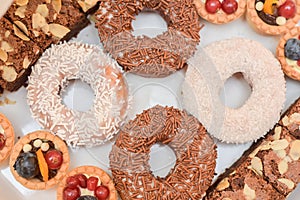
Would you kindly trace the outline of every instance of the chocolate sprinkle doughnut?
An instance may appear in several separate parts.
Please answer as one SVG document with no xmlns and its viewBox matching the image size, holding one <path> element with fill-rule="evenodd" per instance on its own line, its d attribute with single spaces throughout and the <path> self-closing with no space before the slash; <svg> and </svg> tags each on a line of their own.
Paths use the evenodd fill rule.
<svg viewBox="0 0 300 200">
<path fill-rule="evenodd" d="M 158 105 L 139 114 L 134 120 L 129 121 L 121 130 L 113 147 L 109 157 L 114 182 L 119 193 L 122 199 L 201 199 L 211 183 L 213 177 L 216 164 L 216 146 L 206 130 L 196 118 L 190 115 L 185 111 L 181 111 L 172 107 L 163 107 Z M 151 172 L 149 163 L 150 155 L 150 147 L 156 143 L 162 143 L 167 145 L 173 149 L 177 159 L 174 167 L 165 178 L 155 177 Z"/>
<path fill-rule="evenodd" d="M 118 0 L 114 1 L 102 0 L 100 6 L 96 14 L 96 26 L 105 49 L 122 65 L 125 71 L 129 71 L 145 77 L 164 77 L 184 67 L 186 60 L 194 53 L 196 45 L 200 42 L 199 32 L 201 28 L 199 21 L 199 17 L 193 4 L 193 0 L 164 0 L 160 1 L 134 0 Z M 135 37 L 132 33 L 133 29 L 131 23 L 142 10 L 151 10 L 159 13 L 166 20 L 169 30 L 153 38 L 145 36 L 139 37 Z"/>
</svg>

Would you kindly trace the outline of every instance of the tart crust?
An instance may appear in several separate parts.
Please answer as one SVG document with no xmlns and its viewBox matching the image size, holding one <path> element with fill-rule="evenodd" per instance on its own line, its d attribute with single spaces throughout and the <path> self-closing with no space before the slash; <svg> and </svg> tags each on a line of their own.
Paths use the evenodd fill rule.
<svg viewBox="0 0 300 200">
<path fill-rule="evenodd" d="M 64 141 L 62 140 L 57 136 L 56 136 L 49 132 L 44 130 L 40 130 L 28 134 L 26 135 L 17 142 L 13 149 L 10 159 L 9 166 L 10 164 L 10 169 L 15 179 L 25 187 L 29 189 L 36 190 L 45 190 L 53 187 L 59 183 L 62 180 L 68 169 L 70 160 L 68 149 Z M 63 162 L 60 168 L 60 169 L 57 170 L 57 174 L 52 178 L 45 182 L 43 182 L 38 179 L 26 179 L 20 176 L 17 172 L 13 167 L 24 145 L 37 138 L 44 139 L 52 141 L 55 145 L 57 149 L 58 149 L 62 152 L 63 156 Z"/>
<path fill-rule="evenodd" d="M 194 0 L 194 3 L 196 7 L 197 13 L 198 11 L 199 16 L 208 21 L 215 24 L 225 24 L 235 20 L 242 16 L 245 13 L 246 9 L 246 0 L 239 0 L 238 3 L 238 8 L 235 12 L 231 14 L 227 14 L 220 9 L 217 13 L 212 14 L 207 12 L 207 11 L 205 8 L 205 2 L 207 1 L 198 0 Z"/>
<path fill-rule="evenodd" d="M 63 200 L 63 191 L 66 185 L 66 179 L 70 176 L 72 176 L 78 174 L 86 174 L 94 176 L 98 176 L 101 181 L 102 185 L 108 187 L 110 194 L 109 192 L 109 196 L 108 200 L 117 200 L 117 192 L 116 190 L 113 182 L 109 175 L 103 170 L 97 167 L 93 166 L 82 166 L 78 167 L 69 172 L 67 176 L 65 176 L 63 180 L 60 183 L 57 189 L 57 200 Z"/>
<path fill-rule="evenodd" d="M 287 19 L 287 21 L 285 25 L 277 26 L 270 25 L 266 23 L 259 17 L 255 8 L 255 0 L 248 0 L 247 2 L 247 6 L 246 17 L 248 22 L 254 29 L 255 30 L 260 33 L 270 35 L 279 35 L 284 33 L 295 27 L 295 26 L 298 22 L 300 19 L 300 0 L 294 0 L 295 4 L 296 4 L 297 10 L 295 15 L 293 18 Z"/>
<path fill-rule="evenodd" d="M 11 152 L 14 145 L 14 142 L 15 136 L 13 127 L 11 123 L 5 115 L 0 113 L 0 125 L 1 125 L 5 132 L 6 141 L 5 144 L 4 148 L 1 150 L 0 151 L 0 163 L 6 160 L 9 156 Z"/>
<path fill-rule="evenodd" d="M 281 37 L 278 45 L 276 51 L 276 56 L 277 58 L 280 62 L 283 70 L 286 75 L 291 78 L 296 80 L 300 81 L 300 71 L 295 70 L 294 68 L 287 63 L 286 58 L 284 52 L 284 48 L 286 43 L 288 39 L 293 38 L 298 38 L 298 37 L 300 34 L 300 27 L 295 27 L 287 32 Z M 300 70 L 300 65 L 299 68 Z M 300 10 L 299 8 L 298 10 Z"/>
</svg>

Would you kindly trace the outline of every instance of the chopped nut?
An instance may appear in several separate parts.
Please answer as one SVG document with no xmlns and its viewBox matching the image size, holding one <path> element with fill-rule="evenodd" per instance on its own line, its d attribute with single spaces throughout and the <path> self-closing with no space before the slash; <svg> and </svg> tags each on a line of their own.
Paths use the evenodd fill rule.
<svg viewBox="0 0 300 200">
<path fill-rule="evenodd" d="M 278 169 L 281 175 L 282 175 L 288 171 L 288 164 L 285 160 L 281 160 L 278 165 Z"/>
<path fill-rule="evenodd" d="M 55 11 L 58 13 L 60 12 L 62 5 L 61 0 L 52 0 L 52 4 Z"/>
<path fill-rule="evenodd" d="M 282 127 L 278 126 L 277 126 L 274 131 L 273 139 L 275 140 L 279 140 L 280 138 L 281 133 L 282 131 Z"/>
<path fill-rule="evenodd" d="M 34 13 L 32 16 L 32 25 L 33 29 L 41 29 L 47 25 L 48 25 L 45 18 L 40 14 L 38 13 Z"/>
<path fill-rule="evenodd" d="M 24 153 L 25 151 L 25 153 L 31 151 L 32 150 L 32 146 L 29 144 L 25 144 L 22 149 Z"/>
<path fill-rule="evenodd" d="M 30 61 L 28 58 L 28 56 L 25 56 L 24 60 L 23 61 L 23 68 L 26 69 L 28 68 L 31 62 Z"/>
<path fill-rule="evenodd" d="M 280 139 L 282 140 L 276 140 L 272 142 L 271 143 L 271 148 L 274 150 L 281 150 L 287 148 L 289 146 L 289 142 L 285 139 Z"/>
<path fill-rule="evenodd" d="M 256 199 L 256 195 L 255 190 L 251 189 L 246 183 L 243 190 L 243 194 L 245 195 L 246 200 L 254 200 Z"/>
<path fill-rule="evenodd" d="M 294 188 L 295 184 L 294 182 L 288 179 L 283 178 L 279 178 L 278 181 L 284 184 L 289 188 L 287 189 L 291 189 L 290 190 Z"/>
<path fill-rule="evenodd" d="M 300 156 L 300 140 L 295 140 L 291 142 L 289 156 L 295 161 L 299 160 Z"/>
<path fill-rule="evenodd" d="M 29 0 L 17 0 L 15 1 L 18 6 L 23 6 L 27 5 Z"/>
<path fill-rule="evenodd" d="M 15 12 L 15 15 L 21 17 L 19 18 L 24 18 L 25 16 L 25 14 L 27 6 L 20 6 L 22 7 L 18 7 Z"/>
<path fill-rule="evenodd" d="M 216 188 L 217 191 L 221 191 L 229 187 L 230 185 L 228 181 L 228 178 L 224 178 L 218 185 Z"/>
<path fill-rule="evenodd" d="M 25 41 L 30 41 L 30 40 L 19 28 L 15 25 L 13 25 L 14 33 L 14 34 L 20 38 L 21 39 Z"/>
<path fill-rule="evenodd" d="M 254 157 L 251 161 L 251 166 L 254 171 L 259 175 L 261 176 L 264 174 L 262 173 L 263 167 L 262 162 L 260 158 L 256 157 Z"/>
<path fill-rule="evenodd" d="M 286 116 L 284 116 L 282 120 L 282 122 L 284 126 L 288 126 L 289 124 L 289 118 Z"/>
<path fill-rule="evenodd" d="M 279 158 L 284 158 L 286 155 L 286 151 L 284 150 L 274 150 L 274 151 Z"/>
<path fill-rule="evenodd" d="M 41 141 L 43 140 L 37 139 L 33 142 L 33 146 L 37 148 L 41 147 L 41 146 L 43 142 Z"/>
<path fill-rule="evenodd" d="M 5 37 L 8 38 L 10 34 L 10 31 L 8 29 L 5 33 Z"/>
<path fill-rule="evenodd" d="M 271 147 L 271 143 L 272 145 L 271 141 L 265 141 L 260 145 L 260 149 L 263 150 L 269 150 Z"/>
<path fill-rule="evenodd" d="M 0 60 L 3 60 L 1 61 L 6 62 L 8 58 L 8 54 L 4 51 L 1 49 L 0 50 Z"/>
<path fill-rule="evenodd" d="M 49 25 L 49 29 L 50 33 L 52 33 L 55 37 L 62 38 L 69 32 L 70 32 L 70 29 L 67 28 L 59 24 L 56 24 L 54 23 Z"/>
<path fill-rule="evenodd" d="M 2 41 L 1 44 L 1 49 L 7 52 L 13 52 L 14 50 L 12 46 L 7 42 L 6 41 Z"/>
<path fill-rule="evenodd" d="M 3 69 L 2 77 L 5 81 L 10 82 L 12 82 L 16 80 L 17 76 L 17 74 L 14 68 L 9 66 L 3 66 L 3 67 L 2 71 Z"/>
<path fill-rule="evenodd" d="M 50 148 L 48 143 L 46 142 L 45 142 L 41 144 L 41 150 L 45 152 L 49 150 L 49 148 Z"/>
<path fill-rule="evenodd" d="M 38 13 L 44 17 L 46 17 L 44 18 L 48 17 L 49 13 L 49 10 L 46 4 L 41 4 L 40 6 L 39 4 L 36 10 L 36 13 Z"/>
</svg>

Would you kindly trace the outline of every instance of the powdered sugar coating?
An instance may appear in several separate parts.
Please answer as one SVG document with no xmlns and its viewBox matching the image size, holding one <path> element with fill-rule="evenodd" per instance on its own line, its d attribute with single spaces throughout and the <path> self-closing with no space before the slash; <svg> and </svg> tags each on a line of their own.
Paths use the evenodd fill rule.
<svg viewBox="0 0 300 200">
<path fill-rule="evenodd" d="M 102 144 L 113 137 L 118 131 L 122 121 L 125 117 L 128 104 L 127 99 L 128 95 L 127 86 L 122 75 L 122 71 L 118 64 L 114 61 L 97 46 L 71 42 L 54 45 L 45 52 L 34 67 L 31 75 L 29 78 L 28 93 L 27 98 L 33 116 L 44 129 L 48 129 L 66 141 L 68 145 L 75 146 L 93 146 Z M 92 107 L 86 112 L 82 112 L 70 109 L 62 103 L 62 99 L 60 93 L 71 79 L 79 79 L 90 85 L 95 95 L 94 101 Z"/>
<path fill-rule="evenodd" d="M 251 40 L 239 38 L 215 42 L 204 48 L 204 52 L 198 49 L 194 57 L 188 61 L 189 66 L 183 86 L 183 101 L 184 107 L 198 118 L 204 125 L 212 135 L 222 141 L 229 143 L 242 143 L 256 140 L 266 134 L 268 130 L 272 128 L 279 119 L 280 115 L 285 99 L 285 79 L 279 63 L 271 52 L 259 43 Z M 252 93 L 243 106 L 239 108 L 234 109 L 224 106 L 220 99 L 219 95 L 226 80 L 237 72 L 241 72 L 252 88 Z"/>
</svg>

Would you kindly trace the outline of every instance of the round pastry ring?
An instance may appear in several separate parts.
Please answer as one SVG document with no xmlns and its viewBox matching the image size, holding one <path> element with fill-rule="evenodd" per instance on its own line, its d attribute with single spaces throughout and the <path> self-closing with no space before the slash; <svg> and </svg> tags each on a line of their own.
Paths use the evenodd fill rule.
<svg viewBox="0 0 300 200">
<path fill-rule="evenodd" d="M 1 150 L 0 151 L 0 163 L 8 158 L 13 148 L 14 144 L 15 136 L 13 127 L 11 123 L 7 118 L 6 116 L 1 113 L 0 114 L 0 124 L 4 130 L 4 132 L 6 139 L 4 148 Z M 2 124 L 1 122 L 2 120 Z"/>
<path fill-rule="evenodd" d="M 184 199 L 188 197 L 201 198 L 209 186 L 213 176 L 216 162 L 216 146 L 204 127 L 197 119 L 185 111 L 181 111 L 172 107 L 164 107 L 157 105 L 141 113 L 133 120 L 124 125 L 120 132 L 109 156 L 110 160 L 110 167 L 112 171 L 114 181 L 122 199 L 129 199 L 133 195 L 137 195 L 142 197 L 149 196 L 153 197 L 163 196 L 167 199 L 175 199 L 180 197 Z M 154 176 L 150 169 L 149 158 L 150 148 L 157 143 L 162 143 L 168 145 L 174 152 L 177 158 L 174 168 L 170 172 L 165 178 L 158 178 Z M 187 184 L 178 184 L 174 181 L 179 177 Z M 177 191 L 182 191 L 183 194 Z"/>
<path fill-rule="evenodd" d="M 92 146 L 102 144 L 112 138 L 118 132 L 118 128 L 126 114 L 128 93 L 127 86 L 120 67 L 115 61 L 96 46 L 73 42 L 54 45 L 48 49 L 39 60 L 32 72 L 29 78 L 28 93 L 28 103 L 34 118 L 46 129 L 50 130 L 64 140 L 71 146 Z M 71 79 L 79 79 L 90 85 L 95 95 L 92 107 L 87 112 L 82 112 L 71 109 L 62 103 L 61 91 Z M 41 77 L 45 77 L 43 81 L 40 81 Z"/>
</svg>

